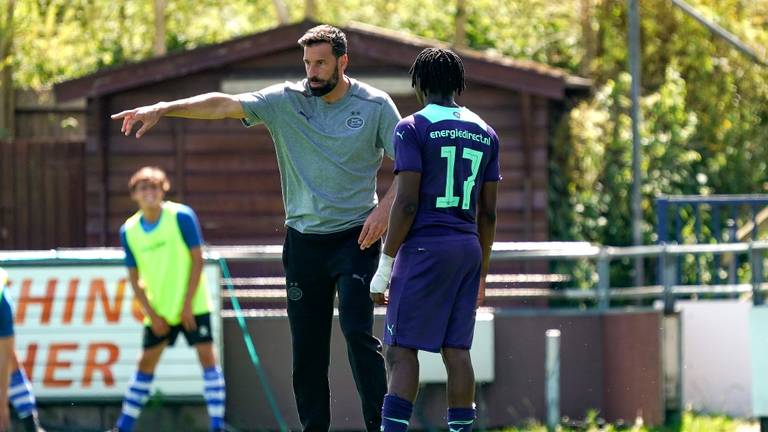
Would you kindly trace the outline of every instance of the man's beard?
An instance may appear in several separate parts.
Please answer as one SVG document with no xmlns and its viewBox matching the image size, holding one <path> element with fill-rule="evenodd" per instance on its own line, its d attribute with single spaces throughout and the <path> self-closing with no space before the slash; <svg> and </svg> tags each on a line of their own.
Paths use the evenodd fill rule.
<svg viewBox="0 0 768 432">
<path fill-rule="evenodd" d="M 338 85 L 339 79 L 338 67 L 336 67 L 332 76 L 329 80 L 325 81 L 319 80 L 315 78 L 310 78 L 308 84 L 309 91 L 312 95 L 317 97 L 321 97 L 329 93 Z M 323 83 L 325 84 L 319 87 L 314 87 L 309 84 L 313 82 L 319 83 Z"/>
</svg>

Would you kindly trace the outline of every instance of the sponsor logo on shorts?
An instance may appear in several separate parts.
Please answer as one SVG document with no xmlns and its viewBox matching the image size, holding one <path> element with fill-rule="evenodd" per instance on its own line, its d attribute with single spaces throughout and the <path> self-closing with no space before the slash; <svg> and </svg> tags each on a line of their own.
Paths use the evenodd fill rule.
<svg viewBox="0 0 768 432">
<path fill-rule="evenodd" d="M 394 324 L 391 325 L 387 324 L 387 331 L 388 331 L 390 335 L 394 335 Z"/>
<path fill-rule="evenodd" d="M 404 140 L 404 131 L 397 131 L 396 134 L 401 140 Z"/>
<path fill-rule="evenodd" d="M 288 299 L 292 301 L 296 301 L 300 300 L 303 296 L 303 291 L 299 287 L 297 282 L 292 282 L 288 284 L 287 295 Z"/>
<path fill-rule="evenodd" d="M 368 285 L 366 283 L 365 276 L 366 278 L 367 274 L 361 276 L 357 274 L 353 274 L 352 277 L 352 279 L 356 279 L 361 281 L 361 282 L 364 286 Z"/>
<path fill-rule="evenodd" d="M 203 325 L 204 326 L 200 326 L 198 331 L 200 336 L 205 337 L 207 337 L 209 334 L 209 330 L 207 326 Z"/>
</svg>

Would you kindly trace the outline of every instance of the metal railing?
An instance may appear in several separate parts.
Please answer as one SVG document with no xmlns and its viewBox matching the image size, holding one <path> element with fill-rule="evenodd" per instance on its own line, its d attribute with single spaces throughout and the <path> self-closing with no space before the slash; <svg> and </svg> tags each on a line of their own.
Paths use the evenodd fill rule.
<svg viewBox="0 0 768 432">
<path fill-rule="evenodd" d="M 553 242 L 531 243 L 497 242 L 493 246 L 492 262 L 509 261 L 559 261 L 590 260 L 595 261 L 598 277 L 596 285 L 588 289 L 576 288 L 553 289 L 549 288 L 514 288 L 504 290 L 504 297 L 537 298 L 575 300 L 592 300 L 596 302 L 596 307 L 601 310 L 609 308 L 612 300 L 650 299 L 660 299 L 664 301 L 665 312 L 673 312 L 676 298 L 695 295 L 727 295 L 751 293 L 754 303 L 762 305 L 764 292 L 768 289 L 763 277 L 763 257 L 768 249 L 768 241 L 754 241 L 746 243 L 703 244 L 695 245 L 655 245 L 631 247 L 598 246 L 583 242 Z M 679 262 L 678 257 L 705 254 L 719 255 L 728 254 L 747 254 L 752 276 L 750 283 L 738 283 L 686 285 L 678 284 Z M 660 283 L 656 285 L 625 287 L 613 287 L 610 278 L 610 266 L 613 261 L 637 257 L 658 259 Z M 226 261 L 280 260 L 281 255 L 280 246 L 260 247 L 239 247 L 214 248 Z M 515 280 L 511 275 L 490 274 L 488 278 L 494 281 Z M 556 278 L 549 281 L 561 281 L 567 278 Z M 273 295 L 280 295 L 276 290 Z"/>
<path fill-rule="evenodd" d="M 701 244 L 713 241 L 717 243 L 733 243 L 758 239 L 760 218 L 763 210 L 768 204 L 768 194 L 752 194 L 748 195 L 663 195 L 657 198 L 655 206 L 657 221 L 656 226 L 657 240 L 659 244 L 675 243 L 679 244 L 690 243 Z M 718 271 L 715 279 L 726 280 L 731 284 L 736 278 L 736 268 L 738 264 L 733 259 L 722 277 Z M 700 285 L 704 271 L 701 261 L 696 261 L 696 283 Z M 717 269 L 721 267 L 720 256 L 716 254 L 710 265 Z M 683 235 L 684 225 L 692 222 L 689 233 Z M 678 274 L 678 282 L 682 275 Z"/>
<path fill-rule="evenodd" d="M 518 298 L 537 298 L 594 301 L 597 309 L 604 310 L 611 306 L 611 301 L 639 299 L 662 299 L 666 312 L 673 312 L 676 298 L 695 295 L 720 295 L 751 294 L 754 304 L 762 304 L 768 285 L 764 280 L 763 259 L 768 248 L 768 241 L 752 241 L 741 243 L 703 244 L 691 245 L 656 245 L 629 247 L 596 246 L 585 242 L 544 242 L 536 243 L 514 242 L 498 242 L 493 245 L 492 262 L 515 261 L 564 261 L 587 260 L 594 261 L 598 277 L 594 286 L 587 288 L 515 288 L 499 289 L 500 296 Z M 684 285 L 678 283 L 680 257 L 687 255 L 699 256 L 705 254 L 719 256 L 724 254 L 747 255 L 751 276 L 749 283 L 737 283 Z M 120 248 L 100 248 L 36 251 L 0 251 L 0 265 L 79 265 L 122 262 L 124 255 Z M 610 276 L 611 262 L 634 257 L 658 259 L 660 283 L 655 285 L 626 287 L 612 287 Z M 282 258 L 282 247 L 278 245 L 260 246 L 215 246 L 206 248 L 205 258 L 209 260 L 224 259 L 229 262 L 279 262 Z M 537 275 L 533 278 L 528 278 L 524 275 L 492 274 L 488 278 L 495 283 L 533 281 L 539 283 L 563 282 L 569 279 L 563 275 Z M 281 277 L 252 278 L 261 286 L 279 286 L 285 282 Z M 260 295 L 275 299 L 284 298 L 284 289 L 259 289 Z M 248 290 L 236 290 L 236 295 L 247 294 Z"/>
</svg>

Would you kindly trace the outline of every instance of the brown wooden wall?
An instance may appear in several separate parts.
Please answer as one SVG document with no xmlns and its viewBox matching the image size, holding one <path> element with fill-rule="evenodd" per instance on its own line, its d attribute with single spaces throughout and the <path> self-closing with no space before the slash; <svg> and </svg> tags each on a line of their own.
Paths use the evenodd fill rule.
<svg viewBox="0 0 768 432">
<path fill-rule="evenodd" d="M 0 249 L 43 249 L 67 247 L 81 247 L 85 245 L 84 223 L 85 213 L 83 165 L 84 145 L 82 141 L 51 141 L 17 140 L 12 142 L 0 141 Z"/>
<path fill-rule="evenodd" d="M 145 165 L 157 165 L 167 170 L 173 184 L 169 198 L 191 205 L 200 217 L 206 239 L 211 244 L 282 243 L 284 214 L 279 177 L 272 141 L 265 127 L 245 128 L 237 121 L 197 121 L 177 119 L 164 119 L 140 140 L 120 135 L 120 122 L 108 120 L 108 115 L 127 108 L 219 90 L 222 79 L 287 75 L 302 79 L 301 51 L 297 48 L 263 58 L 227 65 L 222 68 L 89 101 L 86 158 L 87 202 L 87 244 L 92 246 L 117 245 L 119 226 L 135 209 L 127 194 L 127 182 L 131 173 Z M 548 103 L 546 99 L 477 84 L 470 81 L 466 92 L 458 101 L 475 111 L 495 128 L 501 141 L 501 161 L 503 180 L 500 191 L 498 241 L 544 241 L 548 239 L 547 212 L 547 179 Z M 351 46 L 350 76 L 401 72 L 406 77 L 408 71 L 365 58 L 363 48 Z M 397 97 L 395 101 L 401 113 L 407 115 L 419 109 L 414 97 Z M 386 161 L 379 181 L 381 192 L 385 191 L 392 179 L 391 162 Z"/>
<path fill-rule="evenodd" d="M 16 90 L 15 94 L 14 131 L 14 138 L 27 140 L 32 139 L 39 141 L 45 140 L 58 141 L 83 141 L 85 134 L 85 116 L 86 108 L 84 99 L 78 99 L 61 103 L 56 103 L 52 90 Z"/>
</svg>

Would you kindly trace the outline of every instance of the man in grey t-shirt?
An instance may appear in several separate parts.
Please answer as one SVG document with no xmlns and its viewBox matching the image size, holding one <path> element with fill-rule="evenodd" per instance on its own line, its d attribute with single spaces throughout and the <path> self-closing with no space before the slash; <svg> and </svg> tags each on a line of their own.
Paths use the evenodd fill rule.
<svg viewBox="0 0 768 432">
<path fill-rule="evenodd" d="M 331 328 L 334 299 L 338 290 L 340 324 L 346 339 L 350 363 L 361 399 L 366 430 L 379 431 L 381 422 L 380 410 L 386 390 L 386 380 L 380 341 L 372 336 L 373 306 L 368 294 L 371 277 L 376 269 L 381 246 L 380 240 L 386 229 L 395 189 L 394 184 L 377 204 L 376 177 L 383 155 L 394 158 L 392 135 L 400 116 L 392 100 L 386 93 L 344 75 L 348 63 L 346 37 L 338 28 L 322 25 L 309 30 L 298 42 L 303 48 L 307 79 L 299 82 L 279 84 L 251 93 L 236 95 L 210 93 L 171 102 L 163 102 L 122 112 L 111 117 L 123 120 L 122 131 L 128 136 L 137 122 L 143 123 L 135 135 L 138 139 L 164 116 L 204 119 L 238 118 L 247 126 L 264 123 L 273 137 L 281 176 L 287 230 L 283 253 L 293 351 L 293 385 L 300 419 L 305 431 L 327 431 L 330 426 L 330 391 L 328 385 Z"/>
</svg>

